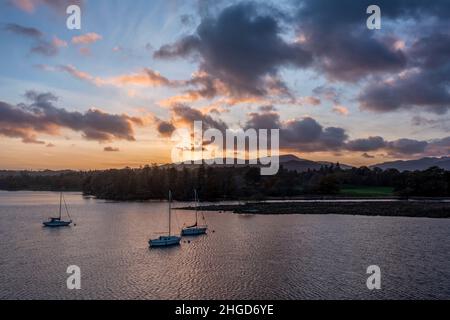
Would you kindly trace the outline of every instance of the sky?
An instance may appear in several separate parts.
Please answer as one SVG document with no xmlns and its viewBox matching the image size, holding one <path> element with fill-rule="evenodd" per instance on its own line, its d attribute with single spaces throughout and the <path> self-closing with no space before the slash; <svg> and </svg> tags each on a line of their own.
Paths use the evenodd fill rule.
<svg viewBox="0 0 450 320">
<path fill-rule="evenodd" d="M 176 144 L 170 137 L 177 128 L 192 128 L 194 120 L 202 120 L 205 128 L 226 129 L 280 129 L 280 154 L 293 154 L 306 159 L 338 162 L 359 166 L 401 159 L 414 159 L 429 156 L 449 156 L 450 149 L 450 0 L 377 1 L 355 0 L 217 1 L 9 0 L 2 0 L 0 7 L 0 169 L 93 169 L 130 167 L 171 162 L 171 152 Z M 81 7 L 81 30 L 69 30 L 66 26 L 66 7 L 75 3 Z M 367 6 L 377 4 L 381 10 L 381 30 L 367 29 Z"/>
</svg>

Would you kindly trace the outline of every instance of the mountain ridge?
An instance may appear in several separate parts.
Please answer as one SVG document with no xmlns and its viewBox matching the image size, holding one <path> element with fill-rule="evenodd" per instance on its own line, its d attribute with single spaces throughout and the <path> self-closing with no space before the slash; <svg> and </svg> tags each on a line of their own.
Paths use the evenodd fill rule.
<svg viewBox="0 0 450 320">
<path fill-rule="evenodd" d="M 378 167 L 384 170 L 389 169 L 396 169 L 400 171 L 404 171 L 425 170 L 431 167 L 436 166 L 446 170 L 450 170 L 450 156 L 446 156 L 442 157 L 426 157 L 418 159 L 408 160 L 400 160 L 385 162 L 369 166 L 372 168 Z"/>
<path fill-rule="evenodd" d="M 367 166 L 372 169 L 377 167 L 384 170 L 389 169 L 396 169 L 400 171 L 406 171 L 425 170 L 431 167 L 436 166 L 446 170 L 450 170 L 450 156 L 445 156 L 441 157 L 426 157 L 418 159 L 408 160 L 399 160 L 383 162 Z M 303 172 L 309 170 L 318 170 L 324 166 L 336 165 L 336 163 L 328 161 L 317 161 L 301 158 L 292 154 L 285 154 L 279 156 L 280 165 L 289 170 L 294 171 Z M 44 170 L 0 170 L 0 176 L 13 175 L 19 175 L 23 173 L 26 173 L 30 175 L 50 176 L 73 172 L 88 171 L 91 170 L 72 170 L 68 169 L 62 170 L 51 170 L 48 169 Z M 161 167 L 194 168 L 200 165 L 198 164 L 170 163 L 172 164 L 162 164 Z M 248 165 L 248 160 L 243 164 L 236 164 L 237 158 L 233 159 L 233 164 L 226 164 L 226 159 L 222 159 L 224 164 L 215 164 L 212 166 L 244 166 Z M 345 170 L 355 168 L 355 166 L 339 163 L 340 167 Z M 267 157 L 258 159 L 268 160 Z M 259 162 L 256 166 L 260 166 Z"/>
</svg>

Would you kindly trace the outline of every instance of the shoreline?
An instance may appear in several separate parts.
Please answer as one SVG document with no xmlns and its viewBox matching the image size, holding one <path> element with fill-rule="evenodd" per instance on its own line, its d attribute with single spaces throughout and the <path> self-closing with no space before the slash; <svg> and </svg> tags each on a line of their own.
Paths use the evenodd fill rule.
<svg viewBox="0 0 450 320">
<path fill-rule="evenodd" d="M 410 217 L 437 218 L 450 218 L 450 202 L 436 201 L 411 201 L 402 200 L 398 201 L 388 201 L 384 202 L 376 201 L 368 201 L 360 202 L 356 201 L 338 202 L 253 202 L 231 205 L 233 204 L 211 205 L 199 206 L 197 209 L 201 211 L 208 211 L 231 212 L 238 214 L 272 214 L 276 215 L 293 214 L 319 214 L 324 215 L 331 214 L 352 215 L 375 216 Z M 184 210 L 194 210 L 194 207 L 184 207 L 175 209 Z"/>
</svg>

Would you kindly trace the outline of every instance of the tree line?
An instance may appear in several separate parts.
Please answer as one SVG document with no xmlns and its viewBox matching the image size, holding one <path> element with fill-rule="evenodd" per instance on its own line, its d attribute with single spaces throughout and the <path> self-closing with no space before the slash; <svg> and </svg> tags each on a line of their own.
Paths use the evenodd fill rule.
<svg viewBox="0 0 450 320">
<path fill-rule="evenodd" d="M 384 169 L 363 167 L 344 170 L 337 165 L 322 166 L 319 170 L 308 170 L 304 172 L 290 171 L 281 166 L 279 172 L 272 176 L 261 176 L 259 167 L 252 166 L 228 167 L 199 166 L 194 168 L 182 168 L 162 166 L 147 166 L 136 169 L 129 168 L 79 172 L 72 171 L 51 175 L 41 175 L 37 173 L 23 172 L 19 174 L 9 175 L 3 173 L 0 177 L 0 189 L 11 190 L 81 191 L 86 195 L 112 200 L 138 200 L 165 199 L 170 188 L 176 200 L 192 200 L 193 189 L 197 189 L 201 200 L 244 199 L 263 199 L 271 197 L 289 197 L 306 195 L 339 195 L 342 187 L 348 185 L 366 187 L 391 187 L 397 196 L 426 196 L 443 197 L 450 196 L 450 172 L 435 166 L 423 171 L 408 171 L 400 172 L 395 169 Z"/>
</svg>

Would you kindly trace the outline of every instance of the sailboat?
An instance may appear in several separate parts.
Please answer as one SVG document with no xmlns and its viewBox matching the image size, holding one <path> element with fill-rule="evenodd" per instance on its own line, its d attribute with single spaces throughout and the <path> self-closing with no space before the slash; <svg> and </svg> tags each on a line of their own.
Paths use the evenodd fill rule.
<svg viewBox="0 0 450 320">
<path fill-rule="evenodd" d="M 64 198 L 63 199 L 63 194 L 61 191 L 60 195 L 59 212 L 59 216 L 57 217 L 53 217 L 49 218 L 49 221 L 44 221 L 43 224 L 46 227 L 62 227 L 69 226 L 72 222 L 67 207 L 67 205 Z M 70 220 L 66 221 L 62 220 L 62 203 L 64 200 L 64 204 L 67 215 L 68 216 Z"/>
<path fill-rule="evenodd" d="M 159 238 L 155 239 L 150 239 L 149 242 L 149 246 L 152 247 L 163 247 L 168 246 L 179 245 L 181 238 L 181 237 L 173 235 L 171 235 L 171 209 L 172 195 L 170 189 L 169 191 L 169 226 L 168 235 L 160 236 Z"/>
<path fill-rule="evenodd" d="M 198 191 L 194 190 L 195 210 L 195 224 L 183 228 L 181 234 L 182 236 L 195 235 L 205 234 L 208 226 L 206 224 L 200 225 L 198 223 L 198 197 L 197 192 Z M 205 219 L 203 215 L 202 214 L 203 222 Z"/>
</svg>

